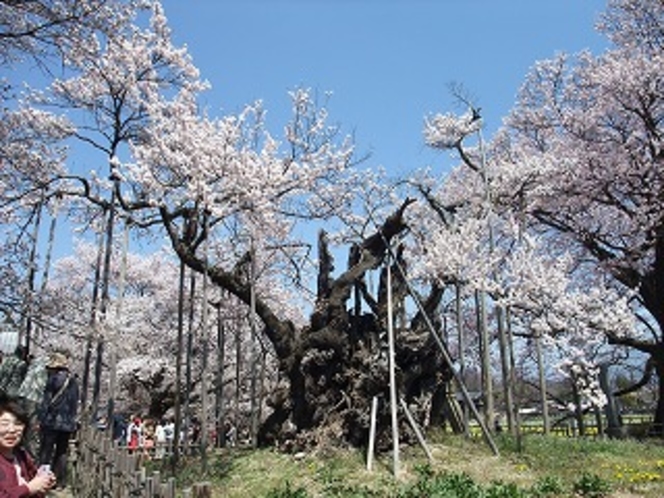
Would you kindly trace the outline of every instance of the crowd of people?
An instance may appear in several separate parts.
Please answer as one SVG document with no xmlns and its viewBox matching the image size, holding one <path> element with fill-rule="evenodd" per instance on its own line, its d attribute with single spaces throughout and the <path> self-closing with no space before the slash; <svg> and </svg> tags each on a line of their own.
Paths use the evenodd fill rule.
<svg viewBox="0 0 664 498">
<path fill-rule="evenodd" d="M 133 415 L 127 418 L 121 414 L 116 414 L 112 422 L 113 440 L 118 446 L 127 448 L 130 453 L 140 452 L 149 458 L 162 459 L 174 445 L 175 423 L 169 419 L 154 420 L 137 415 Z M 105 419 L 103 424 L 98 424 L 99 429 L 106 430 Z"/>
<path fill-rule="evenodd" d="M 181 427 L 179 438 L 176 438 L 176 429 L 174 420 L 169 417 L 155 419 L 138 415 L 126 416 L 122 414 L 115 414 L 110 427 L 113 439 L 117 446 L 127 448 L 128 453 L 138 453 L 149 459 L 161 460 L 172 452 L 175 445 L 184 446 L 195 449 L 201 442 L 201 436 L 202 428 L 198 417 L 193 417 Z M 101 430 L 108 430 L 109 428 L 106 418 L 100 418 L 97 423 L 97 428 Z M 234 430 L 229 429 L 225 435 L 227 444 L 234 445 Z M 215 441 L 216 435 L 213 430 L 210 436 L 210 441 Z"/>
<path fill-rule="evenodd" d="M 99 417 L 96 422 L 97 429 L 103 431 L 112 430 L 112 439 L 117 446 L 126 448 L 130 454 L 137 453 L 148 459 L 160 460 L 171 454 L 177 444 L 184 451 L 196 451 L 202 442 L 202 425 L 199 419 L 194 416 L 183 421 L 179 437 L 176 439 L 176 425 L 172 417 L 155 418 L 145 417 L 137 414 L 131 415 L 115 413 L 109 425 L 106 417 Z M 229 448 L 236 446 L 236 427 L 228 420 L 219 434 L 222 440 L 218 440 L 218 435 L 216 427 L 209 431 L 207 443 L 222 445 Z"/>
<path fill-rule="evenodd" d="M 18 345 L 13 355 L 2 356 L 0 364 L 0 498 L 44 497 L 48 491 L 53 493 L 67 487 L 67 460 L 70 439 L 78 428 L 79 385 L 77 377 L 71 372 L 68 355 L 55 351 L 44 360 L 28 356 L 26 349 Z"/>
</svg>

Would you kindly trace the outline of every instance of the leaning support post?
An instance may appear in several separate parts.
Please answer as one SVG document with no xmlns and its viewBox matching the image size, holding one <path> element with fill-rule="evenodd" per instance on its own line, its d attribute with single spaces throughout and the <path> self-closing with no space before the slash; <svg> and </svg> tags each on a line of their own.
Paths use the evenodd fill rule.
<svg viewBox="0 0 664 498">
<path fill-rule="evenodd" d="M 442 341 L 435 329 L 428 314 L 411 285 L 404 270 L 394 256 L 393 251 L 390 245 L 386 244 L 389 255 L 395 262 L 408 291 L 422 315 L 426 325 L 440 350 L 445 360 L 449 365 L 453 365 L 451 356 L 446 346 Z M 458 372 L 453 367 L 452 372 L 466 404 L 471 410 L 472 414 L 477 421 L 481 429 L 484 438 L 494 454 L 498 457 L 499 451 L 484 420 L 483 420 L 464 383 Z M 388 299 L 391 298 L 388 291 Z M 390 316 L 388 311 L 388 317 Z"/>
<path fill-rule="evenodd" d="M 433 457 L 427 445 L 424 437 L 416 422 L 412 416 L 404 400 L 400 398 L 400 403 L 409 423 L 415 434 L 419 442 L 426 454 L 430 463 L 433 463 Z"/>
</svg>

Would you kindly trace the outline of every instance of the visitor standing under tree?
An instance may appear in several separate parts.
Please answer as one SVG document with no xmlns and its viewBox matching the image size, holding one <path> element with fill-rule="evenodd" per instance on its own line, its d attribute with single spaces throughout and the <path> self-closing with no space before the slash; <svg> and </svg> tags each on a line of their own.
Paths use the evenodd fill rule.
<svg viewBox="0 0 664 498">
<path fill-rule="evenodd" d="M 27 351 L 25 347 L 20 345 L 16 347 L 14 354 L 4 358 L 0 366 L 0 394 L 4 394 L 10 398 L 15 398 L 28 369 L 27 356 Z"/>
<path fill-rule="evenodd" d="M 50 465 L 55 474 L 58 487 L 65 487 L 67 476 L 67 457 L 70 438 L 77 429 L 77 416 L 79 397 L 79 389 L 77 380 L 69 369 L 69 360 L 64 354 L 56 352 L 52 354 L 46 367 L 48 374 L 44 395 L 39 411 L 39 417 L 41 441 L 39 456 L 40 463 Z"/>
<path fill-rule="evenodd" d="M 127 448 L 131 451 L 136 450 L 143 445 L 143 426 L 141 418 L 137 416 L 133 416 L 131 421 L 127 428 Z"/>
<path fill-rule="evenodd" d="M 18 400 L 23 406 L 27 412 L 30 418 L 30 423 L 33 427 L 38 425 L 38 411 L 42 400 L 47 378 L 46 363 L 46 359 L 41 358 L 29 358 L 27 372 L 18 390 L 17 395 Z M 35 455 L 38 448 L 38 438 L 35 430 L 34 432 L 24 436 L 23 445 Z"/>
</svg>

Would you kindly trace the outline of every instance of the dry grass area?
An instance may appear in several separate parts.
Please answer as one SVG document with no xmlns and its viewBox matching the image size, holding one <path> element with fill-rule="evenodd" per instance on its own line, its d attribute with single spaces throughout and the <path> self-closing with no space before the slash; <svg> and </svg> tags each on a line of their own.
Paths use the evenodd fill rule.
<svg viewBox="0 0 664 498">
<path fill-rule="evenodd" d="M 543 479 L 554 478 L 564 485 L 565 491 L 560 497 L 605 496 L 619 498 L 664 498 L 664 445 L 661 441 L 640 443 L 635 441 L 578 440 L 555 437 L 530 436 L 522 441 L 520 447 L 510 437 L 497 440 L 501 455 L 496 457 L 483 442 L 445 434 L 428 442 L 434 460 L 428 467 L 435 473 L 465 474 L 481 485 L 498 482 L 514 483 L 522 490 L 530 489 Z M 284 498 L 325 497 L 379 497 L 384 498 L 404 496 L 403 492 L 421 477 L 421 469 L 429 464 L 425 452 L 419 447 L 401 448 L 398 477 L 393 475 L 393 458 L 391 453 L 380 455 L 375 459 L 372 471 L 366 470 L 366 456 L 357 450 L 324 449 L 308 454 L 288 455 L 269 450 L 236 450 L 231 453 L 225 452 L 210 460 L 207 476 L 196 475 L 200 468 L 192 468 L 183 474 L 185 481 L 193 482 L 202 478 L 213 483 L 214 496 L 233 498 L 258 497 Z M 573 493 L 574 485 L 584 473 L 595 476 L 612 488 L 606 495 Z"/>
</svg>

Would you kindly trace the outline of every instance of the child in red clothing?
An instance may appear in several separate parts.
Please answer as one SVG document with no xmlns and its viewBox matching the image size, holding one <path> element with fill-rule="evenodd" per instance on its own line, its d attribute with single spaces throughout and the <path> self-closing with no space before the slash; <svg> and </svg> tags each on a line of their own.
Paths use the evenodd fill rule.
<svg viewBox="0 0 664 498">
<path fill-rule="evenodd" d="M 127 448 L 132 452 L 138 448 L 143 446 L 143 425 L 141 419 L 138 417 L 133 417 L 132 421 L 127 428 Z"/>
<path fill-rule="evenodd" d="M 22 446 L 23 437 L 30 417 L 14 402 L 6 398 L 0 398 L 0 498 L 45 497 L 47 491 L 54 487 L 56 483 L 54 474 L 48 470 L 42 471 L 37 469 L 33 459 L 30 455 Z"/>
</svg>

